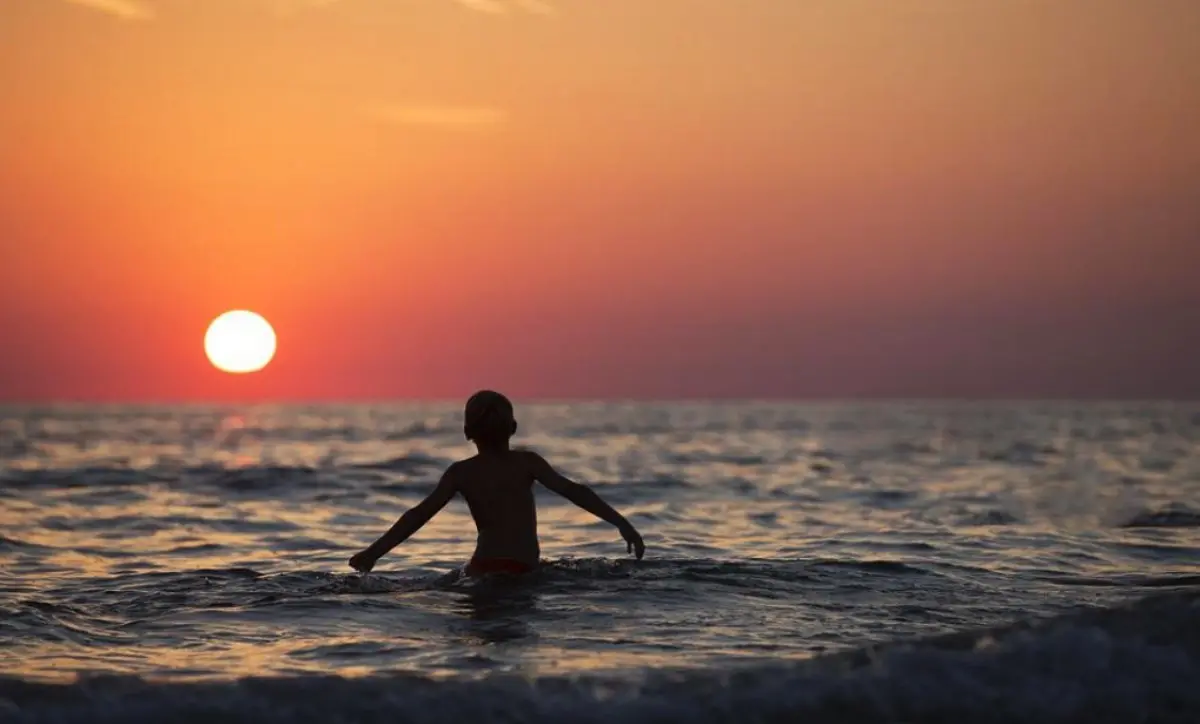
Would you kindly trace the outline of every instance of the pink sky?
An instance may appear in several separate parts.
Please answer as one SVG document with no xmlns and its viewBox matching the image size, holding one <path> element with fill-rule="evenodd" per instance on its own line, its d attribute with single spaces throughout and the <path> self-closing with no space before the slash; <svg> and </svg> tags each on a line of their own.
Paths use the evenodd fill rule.
<svg viewBox="0 0 1200 724">
<path fill-rule="evenodd" d="M 1183 1 L 1054 3 L 923 0 L 908 3 L 754 0 L 587 0 L 530 2 L 225 0 L 26 0 L 0 12 L 0 400 L 148 400 L 457 398 L 486 385 L 523 397 L 1200 397 L 1200 43 L 1200 5 Z M 207 322 L 230 308 L 253 308 L 276 326 L 280 352 L 265 371 L 244 377 L 216 372 L 203 356 Z"/>
</svg>

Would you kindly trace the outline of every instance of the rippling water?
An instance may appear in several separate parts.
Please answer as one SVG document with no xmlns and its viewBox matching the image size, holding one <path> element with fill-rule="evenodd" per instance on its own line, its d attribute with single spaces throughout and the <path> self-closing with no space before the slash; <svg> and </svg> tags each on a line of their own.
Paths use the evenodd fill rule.
<svg viewBox="0 0 1200 724">
<path fill-rule="evenodd" d="M 0 418 L 0 719 L 15 721 L 396 721 L 609 721 L 615 716 L 647 721 L 1108 721 L 1200 721 L 1200 405 L 889 404 L 823 405 L 742 404 L 566 404 L 520 407 L 520 443 L 536 449 L 624 512 L 646 536 L 647 559 L 632 562 L 614 530 L 544 490 L 538 493 L 545 569 L 525 582 L 460 580 L 454 573 L 472 551 L 474 531 L 464 503 L 456 501 L 364 578 L 344 564 L 428 491 L 447 462 L 467 454 L 457 406 L 6 409 Z"/>
</svg>

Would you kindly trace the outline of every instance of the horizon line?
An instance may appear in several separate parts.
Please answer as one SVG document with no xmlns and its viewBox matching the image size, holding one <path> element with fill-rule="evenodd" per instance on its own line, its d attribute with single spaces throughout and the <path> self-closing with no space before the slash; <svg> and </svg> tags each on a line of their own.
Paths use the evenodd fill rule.
<svg viewBox="0 0 1200 724">
<path fill-rule="evenodd" d="M 1123 404 L 1200 404 L 1200 397 L 1084 396 L 964 396 L 958 395 L 930 396 L 880 395 L 858 396 L 666 396 L 662 397 L 602 396 L 522 396 L 505 393 L 515 404 L 534 405 L 609 404 L 670 405 L 774 405 L 912 404 L 1078 404 L 1082 405 Z M 0 400 L 0 408 L 77 407 L 198 407 L 353 407 L 407 405 L 461 405 L 471 393 L 459 397 L 409 397 L 288 399 L 179 399 L 94 400 L 63 398 L 32 400 Z"/>
</svg>

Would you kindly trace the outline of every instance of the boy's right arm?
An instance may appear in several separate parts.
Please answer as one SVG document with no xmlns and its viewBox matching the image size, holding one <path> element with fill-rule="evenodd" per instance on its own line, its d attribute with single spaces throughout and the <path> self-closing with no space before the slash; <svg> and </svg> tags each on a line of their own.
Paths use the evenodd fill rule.
<svg viewBox="0 0 1200 724">
<path fill-rule="evenodd" d="M 589 487 L 566 478 L 551 466 L 544 458 L 533 452 L 526 452 L 534 478 L 548 488 L 581 508 L 618 528 L 628 545 L 629 552 L 634 553 L 639 560 L 643 557 L 645 546 L 640 535 L 629 521 L 604 501 Z"/>
<path fill-rule="evenodd" d="M 404 513 L 391 528 L 367 548 L 352 557 L 349 562 L 350 566 L 364 573 L 370 571 L 377 560 L 416 532 L 449 502 L 457 492 L 456 467 L 453 465 L 445 471 L 434 490 L 421 502 Z"/>
</svg>

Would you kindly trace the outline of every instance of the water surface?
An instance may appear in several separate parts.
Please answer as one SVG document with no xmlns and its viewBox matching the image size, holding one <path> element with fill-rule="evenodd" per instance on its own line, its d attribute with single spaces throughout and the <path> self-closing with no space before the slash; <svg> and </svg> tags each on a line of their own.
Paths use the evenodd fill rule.
<svg viewBox="0 0 1200 724">
<path fill-rule="evenodd" d="M 352 720 L 460 721 L 461 717 L 539 721 L 625 715 L 653 720 L 769 720 L 775 716 L 837 721 L 997 716 L 982 691 L 1010 701 L 1013 722 L 1139 712 L 1199 719 L 1195 594 L 1200 575 L 1200 406 L 1162 404 L 924 404 L 808 405 L 748 404 L 576 404 L 520 406 L 521 444 L 537 449 L 574 478 L 590 483 L 640 529 L 648 543 L 645 561 L 632 561 L 615 530 L 543 489 L 537 492 L 545 569 L 524 582 L 462 580 L 454 573 L 471 553 L 474 530 L 459 499 L 363 578 L 344 563 L 430 490 L 447 463 L 468 453 L 456 405 L 250 408 L 10 408 L 0 412 L 0 672 L 0 712 L 21 721 L 122 721 L 196 717 L 297 720 L 348 712 Z M 1080 610 L 1107 611 L 1106 618 L 1078 618 Z"/>
</svg>

